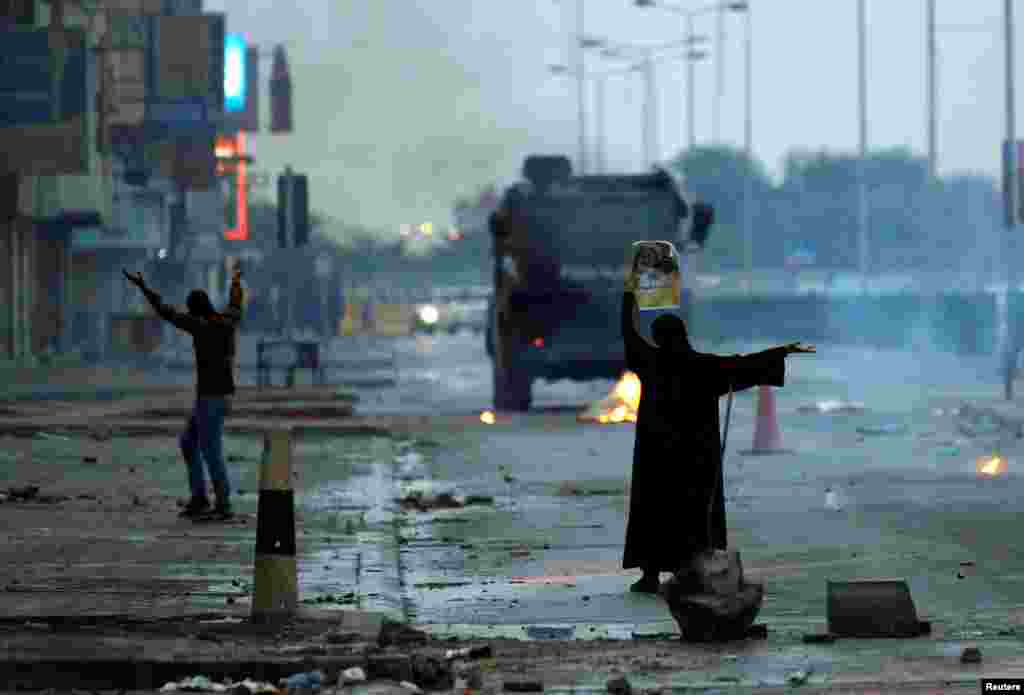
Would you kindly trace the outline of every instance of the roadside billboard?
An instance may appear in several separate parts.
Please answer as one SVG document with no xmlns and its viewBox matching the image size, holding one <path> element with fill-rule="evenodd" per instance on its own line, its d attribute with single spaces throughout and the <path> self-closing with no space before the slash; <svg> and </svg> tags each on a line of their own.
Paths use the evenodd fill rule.
<svg viewBox="0 0 1024 695">
<path fill-rule="evenodd" d="M 0 153 L 0 171 L 37 175 L 88 174 L 89 147 L 88 128 L 90 98 L 88 84 L 96 82 L 90 68 L 94 66 L 86 49 L 83 32 L 75 30 L 55 31 L 6 25 L 0 32 Z"/>
</svg>

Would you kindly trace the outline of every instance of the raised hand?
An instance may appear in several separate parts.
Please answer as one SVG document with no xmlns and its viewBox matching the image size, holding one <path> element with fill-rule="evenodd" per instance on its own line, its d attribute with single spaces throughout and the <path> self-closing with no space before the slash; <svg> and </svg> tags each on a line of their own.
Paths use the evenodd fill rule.
<svg viewBox="0 0 1024 695">
<path fill-rule="evenodd" d="M 123 268 L 123 273 L 128 280 L 133 284 L 140 288 L 140 289 L 145 287 L 145 283 L 141 273 L 137 273 L 133 274 L 124 269 Z"/>
<path fill-rule="evenodd" d="M 797 342 L 786 345 L 785 347 L 788 353 L 796 354 L 797 353 L 816 353 L 816 347 L 813 345 Z"/>
</svg>

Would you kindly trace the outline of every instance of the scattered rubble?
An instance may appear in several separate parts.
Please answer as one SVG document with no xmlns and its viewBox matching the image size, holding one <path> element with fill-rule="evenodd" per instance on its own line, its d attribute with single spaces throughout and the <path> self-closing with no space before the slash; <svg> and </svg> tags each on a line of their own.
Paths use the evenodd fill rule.
<svg viewBox="0 0 1024 695">
<path fill-rule="evenodd" d="M 3 497 L 0 501 L 21 502 L 33 502 L 43 504 L 53 504 L 68 501 L 72 498 L 64 495 L 41 495 L 39 486 L 33 485 L 18 487 L 9 487 Z"/>
<path fill-rule="evenodd" d="M 803 414 L 815 413 L 822 414 L 857 414 L 865 412 L 866 408 L 864 404 L 859 402 L 852 402 L 840 400 L 825 400 L 810 404 L 797 407 L 797 412 Z"/>
<path fill-rule="evenodd" d="M 365 672 L 362 668 L 356 667 L 343 670 L 339 676 L 338 683 L 339 688 L 352 684 L 365 682 L 368 679 Z"/>
<path fill-rule="evenodd" d="M 312 671 L 292 675 L 278 682 L 278 687 L 285 690 L 290 694 L 294 694 L 319 690 L 323 686 L 324 674 L 320 671 Z"/>
<path fill-rule="evenodd" d="M 609 679 L 606 684 L 607 692 L 613 695 L 631 695 L 632 691 L 631 685 L 628 679 L 622 675 L 618 675 Z"/>
<path fill-rule="evenodd" d="M 978 664 L 982 662 L 982 655 L 980 649 L 976 647 L 967 647 L 962 652 L 960 661 L 964 664 Z"/>
<path fill-rule="evenodd" d="M 813 668 L 809 666 L 803 669 L 797 669 L 786 674 L 786 680 L 789 685 L 801 685 L 805 683 L 813 672 Z"/>
<path fill-rule="evenodd" d="M 908 429 L 906 425 L 897 423 L 884 423 L 875 425 L 864 425 L 856 427 L 856 432 L 861 435 L 872 436 L 901 435 L 907 433 Z"/>
<path fill-rule="evenodd" d="M 405 624 L 385 619 L 381 628 L 378 639 L 378 643 L 379 647 L 398 646 L 409 644 L 420 644 L 428 642 L 428 636 L 425 632 L 412 628 Z"/>
</svg>

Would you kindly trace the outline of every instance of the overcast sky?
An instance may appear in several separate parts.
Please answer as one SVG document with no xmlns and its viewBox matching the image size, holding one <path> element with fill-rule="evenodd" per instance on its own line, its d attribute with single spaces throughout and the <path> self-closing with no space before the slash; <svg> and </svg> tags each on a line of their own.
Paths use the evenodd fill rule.
<svg viewBox="0 0 1024 695">
<path fill-rule="evenodd" d="M 286 136 L 264 135 L 251 139 L 257 169 L 278 172 L 286 163 L 310 175 L 311 205 L 341 219 L 397 233 L 399 224 L 429 221 L 447 225 L 452 199 L 489 180 L 507 181 L 517 175 L 523 156 L 531 152 L 577 154 L 576 84 L 549 72 L 548 65 L 566 62 L 576 0 L 375 0 L 368 2 L 310 0 L 207 0 L 206 10 L 227 12 L 229 29 L 268 49 L 276 42 L 286 42 L 294 86 L 296 133 Z M 795 148 L 855 151 L 858 146 L 856 0 L 751 0 L 753 41 L 753 152 L 775 174 L 786 151 Z M 999 147 L 1005 131 L 1001 0 L 937 0 L 940 174 L 969 171 L 999 176 Z M 924 0 L 868 0 L 868 147 L 906 146 L 923 155 L 926 149 Z M 607 160 L 610 169 L 636 172 L 643 167 L 642 110 L 644 90 L 638 74 L 608 78 L 606 97 Z M 632 0 L 587 0 L 585 33 L 627 43 L 654 44 L 682 38 L 682 18 L 659 10 L 632 8 Z M 726 15 L 720 141 L 742 146 L 744 117 L 744 14 Z M 660 156 L 673 156 L 685 142 L 685 67 L 679 60 L 658 66 L 657 83 Z M 709 143 L 714 135 L 715 16 L 710 14 L 695 19 L 697 32 L 708 35 L 711 59 L 696 65 L 697 142 Z M 588 93 L 588 127 L 593 136 L 593 91 Z M 699 8 L 709 3 L 675 0 L 680 7 Z M 587 69 L 614 67 L 595 58 Z M 1017 63 L 1018 75 L 1024 74 L 1024 58 Z M 265 82 L 261 108 L 267 110 Z"/>
</svg>

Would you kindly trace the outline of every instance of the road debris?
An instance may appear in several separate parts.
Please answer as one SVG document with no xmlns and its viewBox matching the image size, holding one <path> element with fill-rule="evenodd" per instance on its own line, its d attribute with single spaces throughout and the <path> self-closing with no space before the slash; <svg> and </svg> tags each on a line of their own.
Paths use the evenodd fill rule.
<svg viewBox="0 0 1024 695">
<path fill-rule="evenodd" d="M 619 676 L 614 676 L 607 681 L 606 686 L 607 692 L 613 695 L 631 695 L 632 691 L 631 685 L 628 679 L 623 675 L 617 675 Z"/>
<path fill-rule="evenodd" d="M 399 623 L 385 618 L 378 637 L 378 643 L 379 647 L 398 646 L 409 644 L 418 644 L 428 642 L 428 635 L 424 632 L 413 628 L 403 623 Z"/>
<path fill-rule="evenodd" d="M 827 510 L 832 511 L 841 511 L 843 506 L 838 491 L 829 486 L 825 490 L 825 501 L 824 505 Z"/>
<path fill-rule="evenodd" d="M 489 645 L 475 647 L 469 647 L 458 649 L 450 649 L 445 652 L 445 660 L 463 659 L 468 660 L 493 658 L 493 648 Z"/>
<path fill-rule="evenodd" d="M 859 434 L 869 436 L 878 436 L 899 435 L 906 434 L 908 430 L 906 425 L 895 423 L 882 423 L 884 424 L 858 426 L 855 431 Z"/>
<path fill-rule="evenodd" d="M 223 693 L 228 692 L 231 688 L 227 685 L 213 682 L 207 677 L 202 675 L 185 678 L 177 682 L 169 682 L 160 688 L 160 692 L 206 692 Z"/>
<path fill-rule="evenodd" d="M 289 694 L 296 695 L 303 693 L 308 693 L 317 691 L 322 687 L 324 679 L 324 674 L 320 671 L 311 671 L 309 672 L 299 673 L 280 680 L 277 687 L 286 690 Z"/>
<path fill-rule="evenodd" d="M 815 413 L 820 414 L 853 414 L 865 412 L 866 408 L 864 404 L 859 402 L 852 402 L 833 399 L 818 401 L 812 404 L 799 406 L 797 412 L 803 414 Z"/>
<path fill-rule="evenodd" d="M 359 667 L 352 667 L 341 672 L 339 676 L 338 683 L 339 687 L 343 687 L 352 684 L 365 682 L 367 678 L 365 671 Z"/>
<path fill-rule="evenodd" d="M 234 685 L 231 689 L 232 695 L 259 695 L 263 693 L 278 693 L 279 689 L 269 683 L 255 681 L 247 678 L 241 682 Z"/>
<path fill-rule="evenodd" d="M 805 683 L 813 672 L 813 668 L 809 666 L 803 669 L 797 669 L 786 674 L 786 680 L 789 685 L 801 685 Z"/>
<path fill-rule="evenodd" d="M 964 664 L 978 664 L 982 662 L 982 657 L 980 649 L 976 647 L 967 647 L 962 652 L 960 661 Z"/>
</svg>

